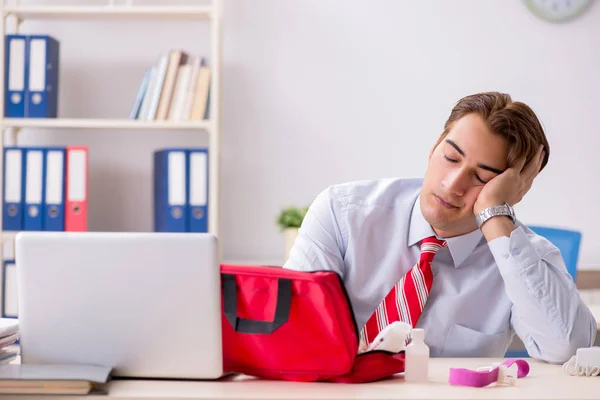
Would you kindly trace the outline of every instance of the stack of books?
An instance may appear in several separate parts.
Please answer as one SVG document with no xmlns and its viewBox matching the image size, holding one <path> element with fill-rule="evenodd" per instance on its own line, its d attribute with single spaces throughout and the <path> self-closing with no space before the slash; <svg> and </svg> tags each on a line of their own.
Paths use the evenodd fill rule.
<svg viewBox="0 0 600 400">
<path fill-rule="evenodd" d="M 91 393 L 106 394 L 103 385 L 109 381 L 111 377 L 112 368 L 106 366 L 90 365 L 44 364 L 22 364 L 18 361 L 13 362 L 17 357 L 19 352 L 16 343 L 19 338 L 19 329 L 18 320 L 9 318 L 0 318 L 0 394 L 86 394 Z"/>
<path fill-rule="evenodd" d="M 129 116 L 129 119 L 167 121 L 195 121 L 208 119 L 209 99 L 211 80 L 211 70 L 207 65 L 205 58 L 198 56 L 191 56 L 183 50 L 174 50 L 161 56 L 157 64 L 146 68 L 143 79 L 139 88 L 133 107 Z"/>
<path fill-rule="evenodd" d="M 16 359 L 18 352 L 16 346 L 13 346 L 19 338 L 18 320 L 10 318 L 0 318 L 0 364 L 7 364 Z"/>
<path fill-rule="evenodd" d="M 110 380 L 112 368 L 94 365 L 74 365 L 52 364 L 41 365 L 35 364 L 9 364 L 0 366 L 0 394 L 106 394 L 105 384 Z"/>
</svg>

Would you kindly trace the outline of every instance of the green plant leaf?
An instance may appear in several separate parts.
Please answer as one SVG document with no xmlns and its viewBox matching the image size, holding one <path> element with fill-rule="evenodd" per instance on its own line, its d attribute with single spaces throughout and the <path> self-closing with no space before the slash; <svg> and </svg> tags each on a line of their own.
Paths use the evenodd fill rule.
<svg viewBox="0 0 600 400">
<path fill-rule="evenodd" d="M 276 221 L 278 225 L 282 231 L 288 228 L 299 228 L 308 210 L 308 206 L 302 207 L 290 206 L 282 210 L 278 216 Z"/>
</svg>

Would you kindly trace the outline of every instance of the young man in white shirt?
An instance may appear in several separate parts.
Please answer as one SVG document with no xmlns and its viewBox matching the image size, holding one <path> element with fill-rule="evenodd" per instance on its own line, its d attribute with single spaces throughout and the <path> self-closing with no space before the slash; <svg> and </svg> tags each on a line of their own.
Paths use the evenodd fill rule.
<svg viewBox="0 0 600 400">
<path fill-rule="evenodd" d="M 532 357 L 558 363 L 567 361 L 578 348 L 592 346 L 596 333 L 596 323 L 589 309 L 583 302 L 557 248 L 516 219 L 512 207 L 521 200 L 548 161 L 549 146 L 542 127 L 533 111 L 525 104 L 513 101 L 508 94 L 490 92 L 464 97 L 454 107 L 437 142 L 431 150 L 427 171 L 423 179 L 386 179 L 346 183 L 332 186 L 320 193 L 311 205 L 284 268 L 308 271 L 331 270 L 342 276 L 359 328 L 363 328 L 403 277 L 415 266 L 421 255 L 420 243 L 425 238 L 433 236 L 444 243 L 429 264 L 433 278 L 414 326 L 425 330 L 425 338 L 433 356 L 462 357 L 503 357 L 516 332 Z M 380 322 L 380 330 L 393 321 Z"/>
</svg>

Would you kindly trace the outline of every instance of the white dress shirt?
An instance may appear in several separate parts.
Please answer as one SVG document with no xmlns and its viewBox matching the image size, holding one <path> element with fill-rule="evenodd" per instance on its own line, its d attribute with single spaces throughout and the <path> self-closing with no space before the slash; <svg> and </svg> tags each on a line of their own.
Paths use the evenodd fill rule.
<svg viewBox="0 0 600 400">
<path fill-rule="evenodd" d="M 579 348 L 592 346 L 596 333 L 596 323 L 589 309 L 583 302 L 557 248 L 519 222 L 510 237 L 503 236 L 488 243 L 480 230 L 447 239 L 448 246 L 438 251 L 432 263 L 434 277 L 431 292 L 416 326 L 425 330 L 425 339 L 433 356 L 454 357 L 503 357 L 515 333 L 521 338 L 530 356 L 550 362 L 566 362 Z M 320 193 L 311 205 L 284 268 L 307 271 L 328 270 L 337 272 L 343 279 L 359 329 L 363 327 L 377 306 L 402 276 L 414 266 L 420 255 L 419 240 L 435 234 L 423 216 L 418 201 L 422 179 L 384 179 L 334 185 Z"/>
</svg>

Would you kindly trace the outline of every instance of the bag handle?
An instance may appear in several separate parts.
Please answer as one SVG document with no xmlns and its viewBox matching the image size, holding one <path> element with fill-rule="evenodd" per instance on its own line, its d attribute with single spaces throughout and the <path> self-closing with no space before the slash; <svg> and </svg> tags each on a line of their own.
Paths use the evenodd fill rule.
<svg viewBox="0 0 600 400">
<path fill-rule="evenodd" d="M 275 315 L 273 321 L 264 321 L 241 318 L 237 317 L 237 287 L 235 275 L 229 274 L 222 274 L 222 285 L 224 301 L 224 313 L 227 319 L 236 332 L 245 333 L 250 333 L 269 334 L 273 332 L 288 320 L 291 306 L 291 291 L 292 283 L 291 279 L 278 278 L 277 301 Z"/>
</svg>

